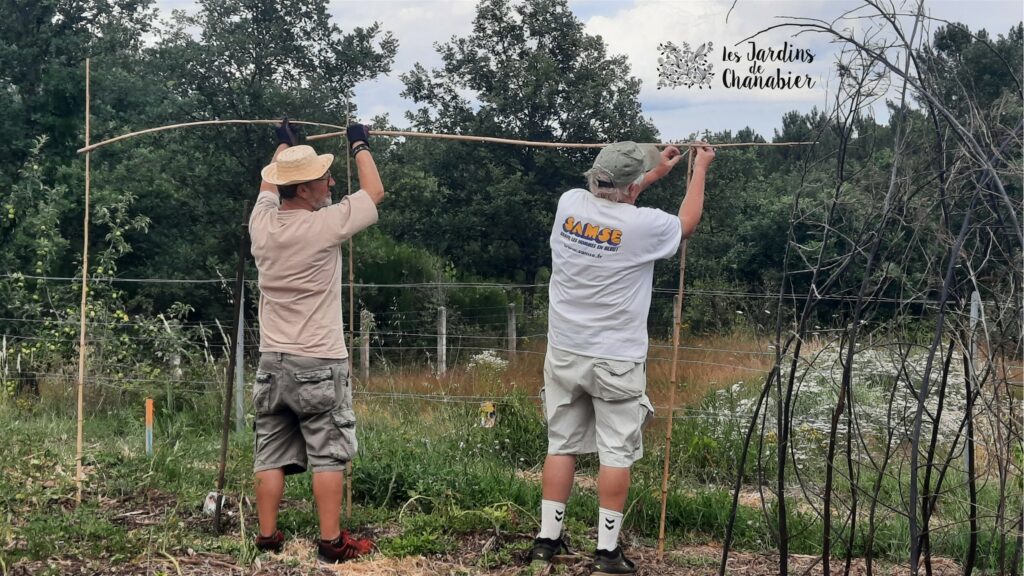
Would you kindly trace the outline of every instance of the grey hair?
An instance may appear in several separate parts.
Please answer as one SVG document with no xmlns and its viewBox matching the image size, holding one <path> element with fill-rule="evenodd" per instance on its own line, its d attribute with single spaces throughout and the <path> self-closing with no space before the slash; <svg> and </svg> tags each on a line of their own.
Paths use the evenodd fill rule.
<svg viewBox="0 0 1024 576">
<path fill-rule="evenodd" d="M 643 179 L 643 173 L 635 181 L 628 184 L 620 186 L 608 186 L 606 185 L 613 182 L 613 177 L 610 171 L 600 166 L 596 165 L 583 174 L 587 181 L 589 191 L 595 196 L 601 198 L 615 202 L 623 202 L 629 197 L 629 185 L 634 184 L 639 185 Z"/>
</svg>

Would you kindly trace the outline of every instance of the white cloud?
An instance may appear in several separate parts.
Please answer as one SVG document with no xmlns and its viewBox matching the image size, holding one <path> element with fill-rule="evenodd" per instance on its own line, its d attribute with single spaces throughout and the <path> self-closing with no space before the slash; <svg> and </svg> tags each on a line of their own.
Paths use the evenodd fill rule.
<svg viewBox="0 0 1024 576">
<path fill-rule="evenodd" d="M 354 102 L 363 121 L 382 114 L 388 114 L 393 125 L 404 126 L 404 112 L 413 108 L 413 103 L 399 96 L 404 88 L 399 76 L 410 70 L 417 61 L 428 68 L 439 66 L 441 62 L 433 43 L 446 41 L 454 35 L 464 35 L 470 32 L 475 10 L 475 2 L 467 0 L 444 2 L 427 2 L 411 0 L 399 0 L 375 2 L 357 2 L 333 0 L 328 10 L 344 30 L 359 26 L 364 27 L 379 21 L 383 30 L 390 31 L 400 43 L 390 74 L 356 84 Z"/>
</svg>

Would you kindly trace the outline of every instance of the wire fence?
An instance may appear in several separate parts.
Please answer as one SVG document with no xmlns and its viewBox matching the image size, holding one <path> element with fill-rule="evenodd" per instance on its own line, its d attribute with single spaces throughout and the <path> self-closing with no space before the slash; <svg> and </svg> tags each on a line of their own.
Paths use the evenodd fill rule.
<svg viewBox="0 0 1024 576">
<path fill-rule="evenodd" d="M 372 310 L 362 298 L 349 345 L 351 369 L 358 382 L 354 395 L 363 402 L 421 402 L 440 405 L 504 404 L 521 400 L 540 403 L 541 368 L 547 345 L 545 284 L 487 283 L 358 284 L 354 286 L 387 292 Z M 86 388 L 100 394 L 141 394 L 167 397 L 167 402 L 195 401 L 205 396 L 221 397 L 226 374 L 223 364 L 231 345 L 231 334 L 240 328 L 220 319 L 195 320 L 124 316 L 87 321 L 87 343 L 93 357 L 84 381 Z M 19 317 L 0 308 L 0 373 L 4 381 L 21 389 L 48 385 L 69 390 L 78 382 L 72 359 L 78 344 L 76 310 L 54 317 Z M 677 366 L 692 377 L 721 380 L 699 384 L 705 396 L 741 380 L 747 397 L 762 384 L 776 365 L 784 366 L 788 358 L 746 322 L 742 338 L 696 338 L 678 345 Z M 654 416 L 658 420 L 715 421 L 741 426 L 755 416 L 755 405 L 703 401 L 700 397 L 670 411 L 661 397 Z M 402 293 L 420 293 L 425 286 L 465 289 L 501 296 L 489 306 L 472 300 L 462 306 L 429 306 L 419 297 L 402 307 L 395 304 Z M 778 299 L 780 295 L 718 290 L 688 290 L 689 303 L 706 297 L 744 320 L 754 315 L 749 300 Z M 259 358 L 260 328 L 256 319 L 243 316 L 241 328 L 241 381 L 247 403 Z M 652 388 L 664 392 L 674 347 L 664 341 L 651 340 L 647 361 Z M 482 383 L 470 365 L 483 356 L 501 362 L 499 379 Z M 827 430 L 828 415 L 813 411 L 794 416 L 793 425 Z M 3 273 L 0 283 L 24 277 L 51 282 L 72 282 L 75 278 L 35 277 Z M 674 293 L 657 289 L 652 296 L 653 306 L 671 301 Z M 111 281 L 169 283 L 179 280 L 134 278 Z M 180 280 L 187 283 L 224 283 L 223 279 Z M 915 298 L 897 302 L 919 304 L 931 301 Z M 241 422 L 247 415 L 236 410 L 235 419 Z M 779 312 L 771 308 L 760 310 L 768 316 Z M 829 327 L 817 331 L 827 338 Z"/>
<path fill-rule="evenodd" d="M 774 293 L 694 288 L 686 288 L 686 295 L 755 299 L 762 300 L 800 300 L 811 298 L 824 301 L 886 303 L 906 305 L 941 305 L 941 300 L 920 296 L 901 298 L 884 296 L 832 293 L 822 294 L 815 291 L 799 293 L 791 292 Z M 455 282 L 368 283 L 348 283 L 342 282 L 341 286 L 344 290 L 350 287 L 367 289 L 466 288 L 493 288 L 509 290 L 544 289 L 548 287 L 547 283 Z M 90 282 L 104 283 L 167 284 L 217 284 L 229 289 L 233 280 L 226 278 L 141 278 L 90 276 Z M 0 273 L 0 278 L 13 279 L 24 279 L 47 282 L 78 283 L 82 280 L 80 276 L 70 276 L 66 277 L 24 274 L 23 273 Z M 654 287 L 653 293 L 672 296 L 676 293 L 676 289 Z M 246 279 L 245 283 L 251 289 L 258 288 L 258 280 Z"/>
<path fill-rule="evenodd" d="M 392 292 L 376 299 L 376 310 L 361 305 L 355 327 L 346 327 L 353 338 L 349 345 L 353 362 L 358 359 L 365 378 L 375 365 L 436 365 L 442 351 L 457 364 L 478 353 L 490 350 L 525 358 L 543 357 L 546 344 L 546 283 L 441 282 L 437 283 L 414 282 L 386 284 L 354 283 L 341 286 Z M 182 357 L 197 356 L 208 362 L 224 355 L 230 345 L 230 321 L 206 320 L 123 318 L 88 319 L 86 340 L 89 346 L 104 348 L 135 346 L 140 353 L 149 352 L 164 362 L 181 363 Z M 806 299 L 807 294 L 776 294 L 739 291 L 687 289 L 686 298 L 699 304 L 701 299 L 729 309 L 723 300 L 736 304 L 735 317 L 752 336 L 755 346 L 733 347 L 681 343 L 679 364 L 732 370 L 765 376 L 778 352 L 757 339 L 757 312 L 769 319 L 781 312 L 770 307 L 745 313 L 752 300 Z M 78 345 L 76 310 L 50 317 L 20 317 L 0 311 L 0 336 L 4 341 L 9 366 L 11 353 L 31 362 L 42 356 L 52 365 L 56 354 L 71 352 Z M 448 288 L 464 290 L 500 290 L 501 304 L 426 307 L 420 298 L 410 307 L 382 306 L 397 293 L 424 289 Z M 93 277 L 94 282 L 120 282 L 140 284 L 230 284 L 226 278 L 147 278 Z M 243 319 L 241 350 L 251 365 L 259 355 L 259 323 Z M 669 365 L 672 345 L 655 340 L 650 343 L 648 362 L 654 365 Z M 27 279 L 45 282 L 77 282 L 81 278 L 10 273 L 2 273 L 0 283 Z M 926 298 L 878 298 L 868 301 L 903 304 L 934 304 L 939 301 Z M 660 288 L 653 290 L 654 307 L 667 305 L 676 291 Z M 649 328 L 652 335 L 668 336 L 669 326 L 653 313 Z M 131 361 L 116 366 L 106 357 L 98 368 L 130 369 Z M 813 294 L 815 298 L 845 300 L 845 296 Z M 825 336 L 832 327 L 815 327 Z M 439 325 L 442 307 L 448 312 Z"/>
</svg>

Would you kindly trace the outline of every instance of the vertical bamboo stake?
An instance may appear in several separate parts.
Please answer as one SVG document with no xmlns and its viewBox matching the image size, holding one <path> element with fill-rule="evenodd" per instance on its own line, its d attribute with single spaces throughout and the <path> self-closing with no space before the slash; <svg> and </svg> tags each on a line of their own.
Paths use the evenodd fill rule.
<svg viewBox="0 0 1024 576">
<path fill-rule="evenodd" d="M 86 317 L 89 223 L 90 201 L 90 183 L 91 153 L 86 151 L 85 162 L 85 190 L 83 236 L 82 282 L 80 319 L 79 358 L 77 402 L 76 478 L 76 504 L 80 504 L 82 499 L 83 464 L 83 420 L 84 386 L 86 363 Z M 86 68 L 85 89 L 86 93 L 85 108 L 85 142 L 87 147 L 90 142 L 90 59 L 86 58 Z"/>
<path fill-rule="evenodd" d="M 348 270 L 349 292 L 349 346 L 351 351 L 354 341 L 354 246 L 352 236 L 348 240 Z M 346 465 L 346 471 L 343 482 L 346 519 L 351 517 L 352 501 L 352 484 L 353 466 L 351 460 Z M 350 152 L 351 144 L 346 138 L 344 154 L 346 158 L 347 175 L 346 179 L 347 189 L 347 195 L 351 197 L 352 191 L 351 183 L 352 171 L 351 162 L 352 158 Z M 349 101 L 346 97 L 346 126 L 351 122 Z M 353 354 L 349 354 L 349 362 L 350 378 L 354 367 L 352 362 Z"/>
<path fill-rule="evenodd" d="M 674 300 L 673 319 L 673 353 L 670 374 L 670 383 L 669 406 L 665 435 L 665 445 L 661 503 L 661 511 L 659 529 L 659 537 L 657 551 L 659 560 L 663 559 L 664 551 L 669 473 L 672 432 L 674 421 L 674 398 L 677 385 L 677 369 L 680 339 L 682 302 L 684 295 L 684 284 L 687 243 L 685 237 L 681 240 L 678 292 Z M 688 151 L 688 158 L 686 182 L 686 193 L 688 193 L 692 173 L 693 157 L 693 147 Z"/>
<path fill-rule="evenodd" d="M 361 312 L 361 339 L 360 343 L 361 349 L 361 353 L 360 357 L 361 363 L 361 378 L 363 382 L 369 382 L 370 356 L 370 338 L 371 326 L 373 322 L 373 314 L 364 308 Z"/>
</svg>

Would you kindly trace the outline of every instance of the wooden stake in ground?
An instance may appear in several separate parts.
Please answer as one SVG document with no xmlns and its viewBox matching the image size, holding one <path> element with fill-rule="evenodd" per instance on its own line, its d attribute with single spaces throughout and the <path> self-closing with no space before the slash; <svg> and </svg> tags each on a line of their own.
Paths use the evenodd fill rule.
<svg viewBox="0 0 1024 576">
<path fill-rule="evenodd" d="M 671 443 L 674 420 L 674 398 L 677 385 L 677 368 L 679 353 L 682 304 L 684 293 L 684 284 L 687 243 L 685 237 L 681 240 L 678 292 L 674 299 L 673 322 L 673 353 L 670 374 L 670 385 L 669 404 L 665 436 L 664 464 L 661 500 L 661 510 L 659 528 L 659 537 L 657 551 L 659 560 L 663 560 L 665 538 L 668 486 L 670 465 Z M 692 172 L 694 149 L 691 147 L 688 153 L 686 184 L 686 193 L 688 193 Z"/>
<path fill-rule="evenodd" d="M 233 399 L 233 387 L 236 365 L 239 360 L 237 347 L 239 334 L 237 330 L 232 332 L 232 340 L 229 353 L 229 365 L 226 374 L 226 385 L 225 389 L 219 467 L 216 488 L 216 502 L 214 518 L 214 528 L 217 533 L 221 533 L 221 513 L 223 498 L 230 426 L 231 410 Z M 241 312 L 244 275 L 246 244 L 246 236 L 245 217 L 248 211 L 247 201 L 243 208 L 243 224 L 239 239 L 238 258 L 234 295 L 233 327 L 238 325 Z M 241 514 L 241 501 L 239 505 Z"/>
<path fill-rule="evenodd" d="M 348 268 L 349 290 L 349 346 L 351 351 L 354 341 L 354 244 L 351 235 L 348 240 Z M 350 518 L 352 509 L 352 486 L 353 466 L 351 460 L 346 465 L 346 470 L 343 483 L 346 518 Z M 351 196 L 352 192 L 351 143 L 346 139 L 343 144 L 347 170 L 346 177 L 347 195 Z M 346 99 L 346 124 L 351 124 L 349 101 Z M 349 369 L 350 383 L 353 369 L 352 359 L 354 355 L 349 353 Z"/>
<path fill-rule="evenodd" d="M 84 388 L 86 365 L 86 319 L 89 227 L 90 197 L 90 169 L 91 155 L 87 152 L 85 158 L 85 187 L 83 239 L 82 277 L 80 320 L 79 359 L 77 401 L 76 479 L 76 504 L 80 504 L 82 499 L 83 463 L 83 419 Z M 86 68 L 85 89 L 86 93 L 85 106 L 85 143 L 88 148 L 90 141 L 90 60 L 86 58 Z"/>
</svg>

